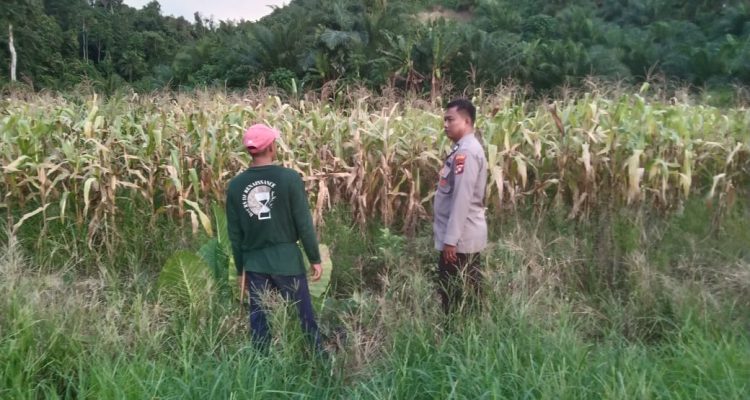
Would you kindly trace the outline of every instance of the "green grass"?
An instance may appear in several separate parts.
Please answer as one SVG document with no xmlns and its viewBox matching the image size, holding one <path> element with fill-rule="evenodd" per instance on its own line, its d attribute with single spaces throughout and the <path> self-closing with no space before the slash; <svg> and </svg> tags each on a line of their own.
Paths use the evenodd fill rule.
<svg viewBox="0 0 750 400">
<path fill-rule="evenodd" d="M 436 343 L 429 329 L 415 332 L 411 330 L 399 332 L 394 348 L 373 377 L 357 385 L 357 390 L 374 394 L 374 398 L 641 398 L 657 397 L 680 398 L 741 398 L 747 389 L 747 361 L 742 358 L 749 356 L 747 340 L 719 335 L 712 337 L 705 332 L 695 332 L 690 324 L 682 328 L 686 331 L 666 345 L 652 346 L 615 340 L 599 343 L 587 343 L 580 340 L 574 325 L 565 321 L 568 315 L 557 316 L 556 326 L 552 330 L 525 323 L 523 315 L 504 315 L 491 321 L 470 322 L 457 332 Z"/>
<path fill-rule="evenodd" d="M 232 302 L 208 292 L 207 301 L 182 307 L 157 293 L 155 279 L 164 261 L 176 249 L 196 250 L 204 239 L 165 219 L 150 224 L 138 217 L 137 208 L 126 212 L 111 248 L 88 248 L 81 232 L 50 224 L 47 241 L 40 241 L 32 225 L 24 226 L 17 241 L 3 232 L 0 258 L 0 398 L 126 398 L 201 399 L 212 398 L 481 399 L 509 398 L 600 399 L 694 398 L 743 399 L 750 393 L 750 347 L 749 328 L 750 268 L 746 255 L 747 210 L 734 209 L 718 228 L 712 229 L 710 212 L 689 204 L 681 215 L 658 219 L 624 211 L 583 222 L 520 211 L 493 225 L 493 243 L 485 253 L 487 280 L 481 309 L 445 318 L 437 307 L 431 275 L 433 253 L 427 225 L 412 239 L 376 227 L 364 231 L 352 225 L 344 210 L 330 215 L 321 236 L 332 247 L 335 267 L 341 271 L 335 299 L 317 305 L 324 332 L 346 332 L 327 361 L 309 355 L 293 314 L 276 301 L 272 304 L 275 338 L 270 354 L 258 354 L 249 343 L 245 314 Z M 611 279 L 612 266 L 619 268 L 616 279 Z M 368 284 L 358 283 L 358 277 L 368 276 Z"/>
</svg>

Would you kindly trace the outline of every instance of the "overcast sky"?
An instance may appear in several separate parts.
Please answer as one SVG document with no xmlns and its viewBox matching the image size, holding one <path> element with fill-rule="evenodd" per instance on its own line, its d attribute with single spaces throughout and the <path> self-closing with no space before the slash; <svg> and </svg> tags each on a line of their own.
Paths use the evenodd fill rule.
<svg viewBox="0 0 750 400">
<path fill-rule="evenodd" d="M 280 7 L 289 3 L 289 0 L 194 0 L 158 0 L 161 6 L 162 14 L 167 15 L 182 16 L 192 23 L 194 12 L 198 11 L 206 18 L 213 16 L 215 20 L 226 20 L 230 19 L 237 20 L 243 19 L 253 21 L 271 13 L 274 10 L 269 6 L 276 6 Z M 124 0 L 125 4 L 139 9 L 152 0 Z"/>
</svg>

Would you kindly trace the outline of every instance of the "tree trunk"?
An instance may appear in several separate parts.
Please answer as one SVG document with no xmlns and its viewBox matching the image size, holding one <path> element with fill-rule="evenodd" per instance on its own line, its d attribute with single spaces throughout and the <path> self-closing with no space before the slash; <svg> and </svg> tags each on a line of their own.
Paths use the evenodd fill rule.
<svg viewBox="0 0 750 400">
<path fill-rule="evenodd" d="M 434 103 L 437 96 L 438 90 L 438 84 L 437 71 L 433 68 L 431 80 L 431 103 L 435 104 Z"/>
<path fill-rule="evenodd" d="M 85 18 L 82 23 L 82 27 L 83 51 L 83 56 L 84 60 L 88 65 L 88 46 L 87 33 L 86 29 Z"/>
<path fill-rule="evenodd" d="M 15 48 L 13 35 L 12 24 L 9 24 L 9 48 L 11 56 L 10 73 L 10 78 L 11 82 L 16 82 L 16 73 L 17 57 Z"/>
</svg>

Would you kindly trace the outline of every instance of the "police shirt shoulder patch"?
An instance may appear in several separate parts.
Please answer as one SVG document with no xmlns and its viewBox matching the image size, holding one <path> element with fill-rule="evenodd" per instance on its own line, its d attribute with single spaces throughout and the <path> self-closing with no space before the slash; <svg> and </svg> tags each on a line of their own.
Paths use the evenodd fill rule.
<svg viewBox="0 0 750 400">
<path fill-rule="evenodd" d="M 457 154 L 455 158 L 455 167 L 454 165 L 456 175 L 462 174 L 464 170 L 464 166 L 466 158 L 466 154 Z"/>
</svg>

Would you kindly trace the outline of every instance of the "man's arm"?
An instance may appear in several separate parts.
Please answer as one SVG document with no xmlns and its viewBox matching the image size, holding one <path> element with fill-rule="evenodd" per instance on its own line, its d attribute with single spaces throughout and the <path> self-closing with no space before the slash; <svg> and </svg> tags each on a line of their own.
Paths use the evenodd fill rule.
<svg viewBox="0 0 750 400">
<path fill-rule="evenodd" d="M 238 276 L 241 275 L 244 268 L 244 264 L 241 246 L 244 236 L 242 232 L 241 225 L 236 203 L 231 195 L 231 191 L 227 189 L 226 205 L 227 227 L 229 240 L 231 244 L 233 256 Z"/>
<path fill-rule="evenodd" d="M 298 236 L 301 241 L 309 262 L 314 265 L 322 263 L 316 235 L 303 182 L 299 175 L 295 174 L 291 183 L 291 198 L 292 216 Z"/>
<path fill-rule="evenodd" d="M 454 159 L 454 175 L 453 202 L 444 239 L 444 246 L 450 246 L 455 247 L 459 241 L 468 216 L 469 206 L 472 200 L 474 190 L 479 173 L 479 163 L 475 156 L 466 152 L 460 152 Z"/>
</svg>

